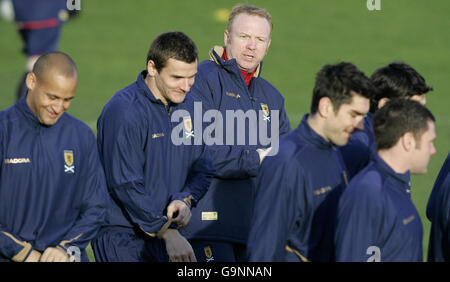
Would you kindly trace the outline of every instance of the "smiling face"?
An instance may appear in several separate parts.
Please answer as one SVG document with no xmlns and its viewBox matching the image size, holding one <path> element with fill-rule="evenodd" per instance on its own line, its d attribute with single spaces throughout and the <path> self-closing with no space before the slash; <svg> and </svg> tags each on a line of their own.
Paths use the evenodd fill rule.
<svg viewBox="0 0 450 282">
<path fill-rule="evenodd" d="M 71 101 L 75 95 L 78 79 L 76 74 L 71 77 L 67 77 L 54 70 L 49 70 L 44 76 L 39 78 L 31 71 L 27 76 L 26 83 L 29 90 L 27 96 L 26 101 L 29 107 L 41 123 L 48 126 L 54 125 L 70 106 Z"/>
<path fill-rule="evenodd" d="M 270 45 L 271 28 L 269 22 L 263 17 L 242 13 L 237 15 L 233 22 L 230 30 L 226 30 L 224 36 L 225 46 L 228 58 L 231 59 L 236 59 L 239 68 L 250 73 L 254 71 L 266 54 Z"/>
<path fill-rule="evenodd" d="M 325 139 L 339 146 L 346 145 L 355 129 L 361 126 L 361 122 L 363 118 L 369 110 L 370 104 L 369 99 L 355 93 L 352 97 L 351 103 L 347 104 L 342 104 L 337 112 L 334 109 L 330 101 L 330 106 L 332 109 L 327 116 L 324 128 L 324 135 Z"/>
<path fill-rule="evenodd" d="M 162 101 L 164 104 L 173 103 L 177 104 L 183 102 L 188 91 L 189 91 L 195 80 L 195 76 L 197 72 L 197 61 L 190 63 L 185 62 L 171 58 L 169 58 L 164 68 L 162 68 L 158 73 L 153 61 L 149 60 L 147 68 L 148 74 L 146 82 L 154 96 Z"/>
</svg>

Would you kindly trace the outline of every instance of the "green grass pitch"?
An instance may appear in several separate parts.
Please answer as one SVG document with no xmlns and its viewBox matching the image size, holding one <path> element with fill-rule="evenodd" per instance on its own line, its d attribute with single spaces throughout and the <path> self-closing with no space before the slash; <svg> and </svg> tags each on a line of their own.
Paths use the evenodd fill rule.
<svg viewBox="0 0 450 282">
<path fill-rule="evenodd" d="M 437 118 L 437 154 L 432 157 L 427 175 L 412 176 L 412 198 L 421 216 L 424 227 L 424 257 L 426 261 L 430 223 L 425 215 L 426 204 L 435 179 L 450 147 L 450 57 L 447 52 L 450 45 L 450 33 L 444 30 L 450 25 L 450 2 L 443 0 L 431 1 L 409 0 L 381 1 L 381 10 L 368 11 L 365 0 L 319 0 L 289 1 L 251 0 L 245 2 L 267 8 L 273 16 L 274 28 L 270 50 L 265 60 L 262 75 L 280 90 L 286 100 L 286 107 L 293 129 L 297 126 L 301 118 L 309 109 L 315 73 L 325 64 L 346 61 L 352 62 L 369 75 L 377 68 L 395 60 L 402 60 L 410 64 L 422 74 L 435 90 L 427 96 L 427 105 Z M 223 33 L 226 24 L 221 21 L 222 9 L 230 9 L 238 0 L 197 0 L 183 1 L 179 0 L 93 1 L 81 0 L 81 16 L 64 26 L 59 49 L 70 54 L 78 64 L 80 77 L 78 90 L 69 112 L 84 121 L 95 131 L 96 121 L 104 105 L 116 91 L 134 81 L 138 73 L 145 67 L 146 53 L 153 38 L 162 31 L 181 30 L 188 34 L 198 45 L 201 60 L 207 59 L 209 49 L 214 45 L 223 45 Z M 25 59 L 21 51 L 22 43 L 13 23 L 1 21 L 0 26 L 0 88 L 1 92 L 0 111 L 13 104 L 16 85 L 23 72 Z"/>
</svg>

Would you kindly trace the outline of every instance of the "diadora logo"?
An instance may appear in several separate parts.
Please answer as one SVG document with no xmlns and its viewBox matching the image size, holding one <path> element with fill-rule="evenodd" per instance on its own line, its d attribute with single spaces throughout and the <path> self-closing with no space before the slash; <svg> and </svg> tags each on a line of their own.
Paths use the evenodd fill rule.
<svg viewBox="0 0 450 282">
<path fill-rule="evenodd" d="M 240 94 L 235 94 L 231 92 L 228 92 L 227 90 L 226 95 L 232 97 L 233 97 L 237 99 L 239 99 L 241 97 Z"/>
<path fill-rule="evenodd" d="M 403 224 L 406 225 L 413 221 L 415 218 L 415 216 L 413 215 L 410 216 L 402 220 Z"/>
<path fill-rule="evenodd" d="M 67 173 L 74 173 L 74 155 L 72 150 L 64 150 L 64 162 L 65 160 L 64 169 L 65 169 L 64 172 Z"/>
<path fill-rule="evenodd" d="M 31 163 L 30 159 L 28 158 L 6 158 L 4 161 L 5 164 L 18 164 Z"/>
<path fill-rule="evenodd" d="M 316 196 L 324 194 L 332 190 L 332 187 L 330 186 L 325 186 L 327 187 L 323 187 L 319 189 L 313 191 L 313 194 Z"/>
</svg>

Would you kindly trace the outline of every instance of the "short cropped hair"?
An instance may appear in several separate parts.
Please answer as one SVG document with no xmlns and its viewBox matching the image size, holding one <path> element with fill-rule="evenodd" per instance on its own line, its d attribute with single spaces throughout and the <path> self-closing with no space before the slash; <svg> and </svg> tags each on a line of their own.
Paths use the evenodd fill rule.
<svg viewBox="0 0 450 282">
<path fill-rule="evenodd" d="M 424 95 L 433 90 L 433 87 L 427 85 L 422 75 L 409 65 L 403 62 L 394 62 L 376 70 L 372 75 L 370 79 L 374 86 L 378 89 L 377 96 L 372 100 L 370 112 L 375 112 L 378 108 L 378 102 L 383 98 L 388 98 L 390 99 L 403 97 L 404 98 L 409 98 L 415 95 Z"/>
<path fill-rule="evenodd" d="M 38 58 L 33 67 L 32 71 L 36 76 L 38 80 L 44 79 L 49 71 L 54 70 L 58 73 L 66 77 L 73 77 L 77 75 L 77 67 L 75 63 L 72 58 L 68 55 L 62 52 L 58 51 L 52 51 L 54 52 L 49 52 L 42 55 Z"/>
<path fill-rule="evenodd" d="M 323 67 L 316 75 L 311 106 L 310 110 L 311 114 L 315 114 L 318 110 L 319 102 L 323 97 L 328 97 L 331 101 L 335 112 L 338 112 L 341 105 L 351 103 L 354 94 L 354 92 L 368 99 L 372 98 L 373 94 L 376 90 L 371 83 L 367 76 L 354 65 L 352 63 L 344 62 L 332 65 L 328 64 Z"/>
<path fill-rule="evenodd" d="M 413 100 L 401 98 L 396 98 L 391 100 L 390 100 L 380 109 L 375 114 L 373 120 L 373 128 L 376 145 L 378 150 L 387 149 L 393 147 L 404 134 L 411 132 L 416 140 L 418 148 L 420 145 L 420 140 L 423 133 L 428 130 L 428 121 L 435 121 L 433 114 L 424 106 L 418 102 Z"/>
<path fill-rule="evenodd" d="M 258 16 L 266 19 L 268 22 L 270 26 L 270 34 L 272 33 L 273 27 L 272 17 L 268 11 L 262 8 L 246 4 L 238 4 L 233 7 L 228 20 L 227 29 L 230 33 L 231 31 L 232 24 L 235 18 L 240 14 L 245 13 L 245 14 Z"/>
<path fill-rule="evenodd" d="M 155 63 L 155 67 L 159 73 L 166 65 L 167 61 L 171 58 L 187 63 L 194 63 L 198 58 L 198 50 L 195 44 L 187 35 L 182 32 L 175 31 L 173 32 L 169 32 L 163 33 L 157 36 L 153 41 L 149 49 L 147 56 L 147 64 L 151 60 Z"/>
</svg>

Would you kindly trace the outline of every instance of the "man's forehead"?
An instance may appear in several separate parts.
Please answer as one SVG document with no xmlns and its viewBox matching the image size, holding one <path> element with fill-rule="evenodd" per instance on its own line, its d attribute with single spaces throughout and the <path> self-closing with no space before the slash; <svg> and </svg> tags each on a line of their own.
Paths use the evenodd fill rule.
<svg viewBox="0 0 450 282">
<path fill-rule="evenodd" d="M 351 92 L 351 97 L 348 103 L 342 105 L 347 105 L 350 110 L 354 110 L 359 112 L 365 114 L 367 113 L 370 107 L 370 103 L 369 99 L 363 96 L 356 92 L 352 91 Z"/>
<path fill-rule="evenodd" d="M 162 68 L 161 72 L 166 71 L 170 73 L 170 74 L 181 73 L 179 74 L 186 73 L 197 72 L 198 62 L 198 60 L 195 61 L 191 63 L 189 63 L 173 58 L 169 58 L 166 63 L 166 65 Z"/>
<path fill-rule="evenodd" d="M 240 13 L 242 14 L 237 15 L 233 21 L 231 27 L 232 30 L 238 32 L 244 32 L 250 30 L 260 29 L 262 32 L 264 29 L 264 32 L 270 34 L 270 24 L 268 20 L 262 16 L 244 13 Z"/>
</svg>

